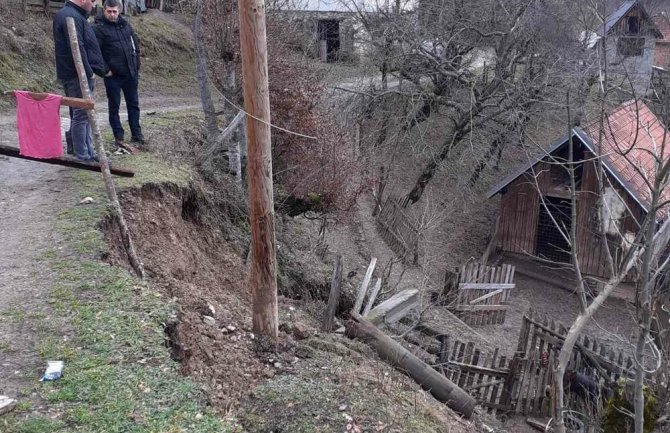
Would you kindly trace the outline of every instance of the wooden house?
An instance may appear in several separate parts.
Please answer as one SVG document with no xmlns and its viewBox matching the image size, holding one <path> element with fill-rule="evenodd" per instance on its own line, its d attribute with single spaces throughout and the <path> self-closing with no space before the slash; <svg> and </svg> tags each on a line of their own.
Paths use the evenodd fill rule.
<svg viewBox="0 0 670 433">
<path fill-rule="evenodd" d="M 650 204 L 650 195 L 643 172 L 650 177 L 655 171 L 653 154 L 664 139 L 665 128 L 647 106 L 640 102 L 628 101 L 607 114 L 602 140 L 598 143 L 599 129 L 597 121 L 583 128 L 573 127 L 570 136 L 563 136 L 552 144 L 547 151 L 501 181 L 488 192 L 489 199 L 500 194 L 500 214 L 497 243 L 502 251 L 540 257 L 556 262 L 570 263 L 572 259 L 568 242 L 557 226 L 569 231 L 572 223 L 571 179 L 565 165 L 569 155 L 569 145 L 572 140 L 573 160 L 580 163 L 575 167 L 577 256 L 583 273 L 607 278 L 606 257 L 601 232 L 607 237 L 610 251 L 615 259 L 620 259 L 623 251 L 638 231 Z M 594 156 L 599 148 L 606 175 L 602 208 L 598 207 L 599 190 Z M 600 227 L 599 211 L 601 212 L 604 227 Z"/>
<path fill-rule="evenodd" d="M 663 40 L 663 35 L 658 29 L 656 24 L 639 0 L 626 0 L 613 13 L 609 15 L 601 26 L 593 31 L 583 32 L 581 37 L 589 47 L 596 47 L 603 52 L 607 60 L 608 72 L 614 80 L 615 84 L 626 90 L 630 89 L 631 83 L 636 95 L 645 95 L 651 86 L 652 72 L 655 60 L 656 44 L 658 40 Z"/>
</svg>

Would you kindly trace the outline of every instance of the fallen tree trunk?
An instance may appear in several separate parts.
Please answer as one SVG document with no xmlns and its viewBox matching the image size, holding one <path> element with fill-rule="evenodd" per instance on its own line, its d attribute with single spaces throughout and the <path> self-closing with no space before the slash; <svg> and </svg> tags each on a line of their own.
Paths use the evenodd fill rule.
<svg viewBox="0 0 670 433">
<path fill-rule="evenodd" d="M 473 397 L 468 394 L 452 382 L 432 368 L 381 331 L 371 323 L 356 313 L 352 313 L 351 318 L 346 324 L 346 335 L 351 338 L 359 338 L 367 343 L 376 350 L 380 357 L 415 380 L 424 390 L 428 391 L 438 400 L 444 403 L 449 407 L 467 418 L 471 418 L 476 403 Z"/>
</svg>

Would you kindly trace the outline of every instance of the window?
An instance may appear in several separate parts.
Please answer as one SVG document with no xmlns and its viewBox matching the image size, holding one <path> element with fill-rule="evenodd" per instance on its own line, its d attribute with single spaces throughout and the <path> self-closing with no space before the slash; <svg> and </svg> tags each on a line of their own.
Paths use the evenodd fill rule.
<svg viewBox="0 0 670 433">
<path fill-rule="evenodd" d="M 639 18 L 635 16 L 630 16 L 628 17 L 627 18 L 627 32 L 630 34 L 638 34 L 640 29 L 639 28 Z"/>
<path fill-rule="evenodd" d="M 637 37 L 622 37 L 624 36 L 618 38 L 617 43 L 617 55 L 623 57 L 631 57 L 642 56 L 644 48 L 645 42 L 645 38 Z"/>
</svg>

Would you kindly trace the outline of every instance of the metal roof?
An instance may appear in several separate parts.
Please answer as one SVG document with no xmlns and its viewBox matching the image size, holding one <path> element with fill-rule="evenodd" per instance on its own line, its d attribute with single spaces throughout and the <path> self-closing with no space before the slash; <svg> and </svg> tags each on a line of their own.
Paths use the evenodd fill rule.
<svg viewBox="0 0 670 433">
<path fill-rule="evenodd" d="M 655 172 L 655 157 L 662 142 L 670 140 L 670 136 L 661 122 L 643 102 L 628 101 L 609 113 L 605 121 L 605 129 L 600 147 L 603 165 L 607 171 L 628 193 L 641 207 L 647 213 L 650 203 L 650 192 L 642 172 L 652 177 Z M 564 146 L 569 142 L 569 136 L 566 134 L 551 144 L 545 152 L 531 159 L 528 163 L 505 178 L 488 191 L 488 198 L 492 197 L 535 165 Z M 598 155 L 596 141 L 593 137 L 597 137 L 599 129 L 598 122 L 593 122 L 583 129 L 575 127 L 571 130 L 573 138 L 577 138 L 591 153 Z M 670 199 L 670 191 L 665 190 L 662 198 L 665 202 Z M 666 154 L 661 156 L 665 159 L 670 155 L 670 150 L 666 150 Z"/>
<path fill-rule="evenodd" d="M 620 5 L 605 21 L 604 27 L 602 35 L 607 35 L 626 14 L 635 6 L 639 6 L 642 14 L 646 21 L 650 23 L 651 27 L 657 38 L 663 38 L 663 34 L 660 32 L 642 4 L 637 0 L 627 0 Z"/>
</svg>

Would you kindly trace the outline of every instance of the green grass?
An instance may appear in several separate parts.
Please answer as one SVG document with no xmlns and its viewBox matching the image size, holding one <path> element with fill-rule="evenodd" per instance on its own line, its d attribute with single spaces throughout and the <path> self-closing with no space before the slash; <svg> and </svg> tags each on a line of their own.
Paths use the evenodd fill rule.
<svg viewBox="0 0 670 433">
<path fill-rule="evenodd" d="M 162 325 L 176 307 L 159 293 L 124 270 L 101 262 L 97 259 L 106 248 L 102 233 L 95 227 L 109 213 L 100 174 L 80 172 L 76 177 L 77 195 L 95 197 L 96 204 L 71 206 L 58 215 L 55 228 L 65 241 L 65 249 L 48 251 L 40 258 L 57 276 L 50 290 L 48 299 L 56 317 L 46 322 L 45 317 L 10 308 L 4 311 L 5 320 L 28 321 L 39 330 L 37 352 L 41 360 L 58 359 L 65 361 L 64 376 L 57 381 L 40 383 L 34 387 L 40 398 L 47 402 L 50 414 L 59 414 L 54 418 L 38 412 L 29 401 L 20 401 L 13 413 L 0 418 L 0 431 L 10 433 L 122 432 L 144 433 L 161 432 L 196 432 L 201 433 L 235 431 L 231 421 L 224 422 L 206 406 L 204 393 L 197 385 L 179 374 L 179 365 L 170 359 L 164 340 Z M 126 159 L 130 166 L 143 173 L 132 179 L 117 180 L 117 186 L 137 186 L 144 182 L 187 182 L 189 170 L 168 165 L 148 153 Z M 59 325 L 66 322 L 72 334 L 65 342 Z"/>
</svg>

